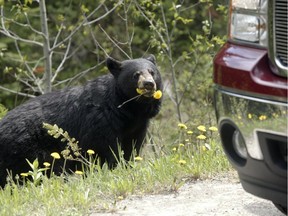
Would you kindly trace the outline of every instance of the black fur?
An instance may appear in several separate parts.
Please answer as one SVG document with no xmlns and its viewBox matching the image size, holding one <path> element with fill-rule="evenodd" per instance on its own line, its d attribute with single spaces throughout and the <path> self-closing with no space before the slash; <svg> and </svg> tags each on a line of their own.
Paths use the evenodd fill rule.
<svg viewBox="0 0 288 216">
<path fill-rule="evenodd" d="M 37 157 L 41 166 L 44 161 L 51 162 L 53 158 L 49 155 L 53 152 L 60 152 L 65 148 L 66 144 L 48 135 L 47 130 L 42 128 L 42 123 L 56 124 L 68 132 L 70 136 L 76 138 L 79 142 L 79 146 L 82 150 L 82 154 L 85 155 L 88 148 L 94 150 L 100 159 L 102 164 L 106 161 L 111 168 L 116 164 L 116 160 L 111 150 L 118 156 L 118 142 L 123 150 L 125 159 L 129 161 L 134 146 L 138 154 L 142 145 L 146 132 L 150 118 L 154 117 L 159 111 L 162 100 L 157 100 L 152 97 L 146 97 L 142 96 L 125 104 L 119 108 L 120 104 L 137 95 L 136 89 L 138 80 L 133 76 L 136 71 L 150 70 L 154 72 L 153 77 L 158 89 L 162 90 L 161 76 L 156 66 L 154 56 L 151 56 L 146 59 L 142 58 L 120 62 L 110 58 L 107 59 L 107 66 L 111 73 L 107 75 L 101 76 L 83 86 L 57 91 L 39 96 L 28 101 L 24 104 L 10 111 L 0 122 L 0 185 L 2 186 L 6 183 L 7 170 L 11 170 L 13 175 L 30 170 L 25 158 L 32 162 Z M 54 169 L 55 173 L 62 173 L 63 159 L 56 161 Z M 66 170 L 75 170 L 76 163 L 72 161 L 67 161 Z"/>
</svg>

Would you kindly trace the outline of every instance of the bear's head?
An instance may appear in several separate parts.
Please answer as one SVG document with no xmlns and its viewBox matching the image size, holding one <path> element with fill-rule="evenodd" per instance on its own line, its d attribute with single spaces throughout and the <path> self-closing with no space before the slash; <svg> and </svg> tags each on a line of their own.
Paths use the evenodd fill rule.
<svg viewBox="0 0 288 216">
<path fill-rule="evenodd" d="M 119 91 L 120 91 L 125 95 L 126 99 L 132 98 L 138 95 L 137 89 L 143 92 L 143 98 L 149 99 L 153 99 L 153 94 L 158 90 L 162 91 L 162 83 L 161 76 L 158 69 L 157 70 L 156 61 L 154 55 L 150 55 L 146 58 L 142 58 L 127 60 L 121 62 L 109 57 L 106 62 L 107 62 L 107 66 L 109 70 L 114 77 Z"/>
</svg>

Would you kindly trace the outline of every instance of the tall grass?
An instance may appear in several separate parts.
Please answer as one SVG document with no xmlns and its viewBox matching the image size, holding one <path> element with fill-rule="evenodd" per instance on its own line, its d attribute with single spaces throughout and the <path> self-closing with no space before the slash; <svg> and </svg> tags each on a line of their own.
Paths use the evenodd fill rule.
<svg viewBox="0 0 288 216">
<path fill-rule="evenodd" d="M 34 180 L 26 182 L 25 186 L 20 186 L 17 182 L 13 182 L 0 191 L 0 215 L 85 215 L 94 212 L 113 211 L 116 203 L 130 195 L 135 194 L 142 195 L 147 193 L 152 194 L 160 193 L 169 191 L 174 192 L 178 190 L 185 182 L 198 178 L 205 178 L 214 173 L 223 171 L 227 171 L 230 167 L 220 146 L 217 137 L 217 131 L 213 131 L 203 127 L 195 128 L 195 132 L 191 133 L 191 130 L 184 125 L 178 124 L 177 140 L 157 153 L 152 153 L 148 148 L 142 152 L 141 156 L 134 156 L 131 161 L 127 163 L 123 158 L 120 158 L 119 165 L 114 169 L 110 171 L 106 165 L 101 167 L 95 163 L 86 163 L 85 173 L 80 172 L 67 176 L 67 175 L 47 177 L 46 173 L 50 173 L 40 164 L 30 162 L 31 166 L 31 173 L 42 173 L 41 178 L 41 184 L 35 184 Z M 88 161 L 92 162 L 94 158 L 93 152 L 90 152 Z M 21 175 L 19 181 L 28 177 Z"/>
</svg>

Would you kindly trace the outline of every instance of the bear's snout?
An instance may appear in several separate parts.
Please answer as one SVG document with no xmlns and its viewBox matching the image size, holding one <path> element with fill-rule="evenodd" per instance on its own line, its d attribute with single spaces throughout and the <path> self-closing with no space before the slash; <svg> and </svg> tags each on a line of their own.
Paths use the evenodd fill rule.
<svg viewBox="0 0 288 216">
<path fill-rule="evenodd" d="M 153 79 L 153 81 L 149 80 L 145 80 L 143 83 L 143 85 L 146 90 L 150 90 L 150 91 L 155 89 L 155 83 Z"/>
<path fill-rule="evenodd" d="M 144 96 L 151 97 L 153 94 L 157 89 L 157 87 L 153 77 L 148 71 L 143 71 L 142 73 L 141 71 L 138 81 L 138 88 L 144 90 L 145 90 L 145 94 L 143 94 Z"/>
</svg>

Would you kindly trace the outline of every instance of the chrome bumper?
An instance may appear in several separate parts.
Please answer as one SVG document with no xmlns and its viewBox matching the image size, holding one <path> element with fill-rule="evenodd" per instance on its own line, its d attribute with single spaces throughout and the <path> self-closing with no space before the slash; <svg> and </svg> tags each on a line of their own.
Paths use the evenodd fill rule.
<svg viewBox="0 0 288 216">
<path fill-rule="evenodd" d="M 229 89 L 223 88 L 216 86 L 214 99 L 217 118 L 219 125 L 219 132 L 224 150 L 230 162 L 237 171 L 242 185 L 246 191 L 255 195 L 272 201 L 287 207 L 287 111 L 288 105 L 284 98 L 276 100 L 265 98 L 266 99 L 250 96 L 246 96 L 241 92 L 234 92 Z M 244 141 L 244 145 L 235 145 L 237 139 L 235 134 L 240 134 L 241 140 Z M 245 154 L 241 154 L 239 146 L 244 149 Z"/>
<path fill-rule="evenodd" d="M 282 102 L 277 101 L 268 99 L 262 99 L 254 97 L 241 95 L 243 94 L 233 92 L 228 89 L 222 89 L 216 85 L 215 92 L 215 102 L 216 114 L 219 124 L 224 121 L 229 121 L 233 123 L 241 132 L 245 141 L 248 153 L 251 158 L 259 160 L 263 160 L 263 151 L 259 142 L 258 132 L 263 132 L 269 134 L 277 135 L 287 137 L 287 109 L 288 107 L 287 102 L 282 101 Z"/>
</svg>

